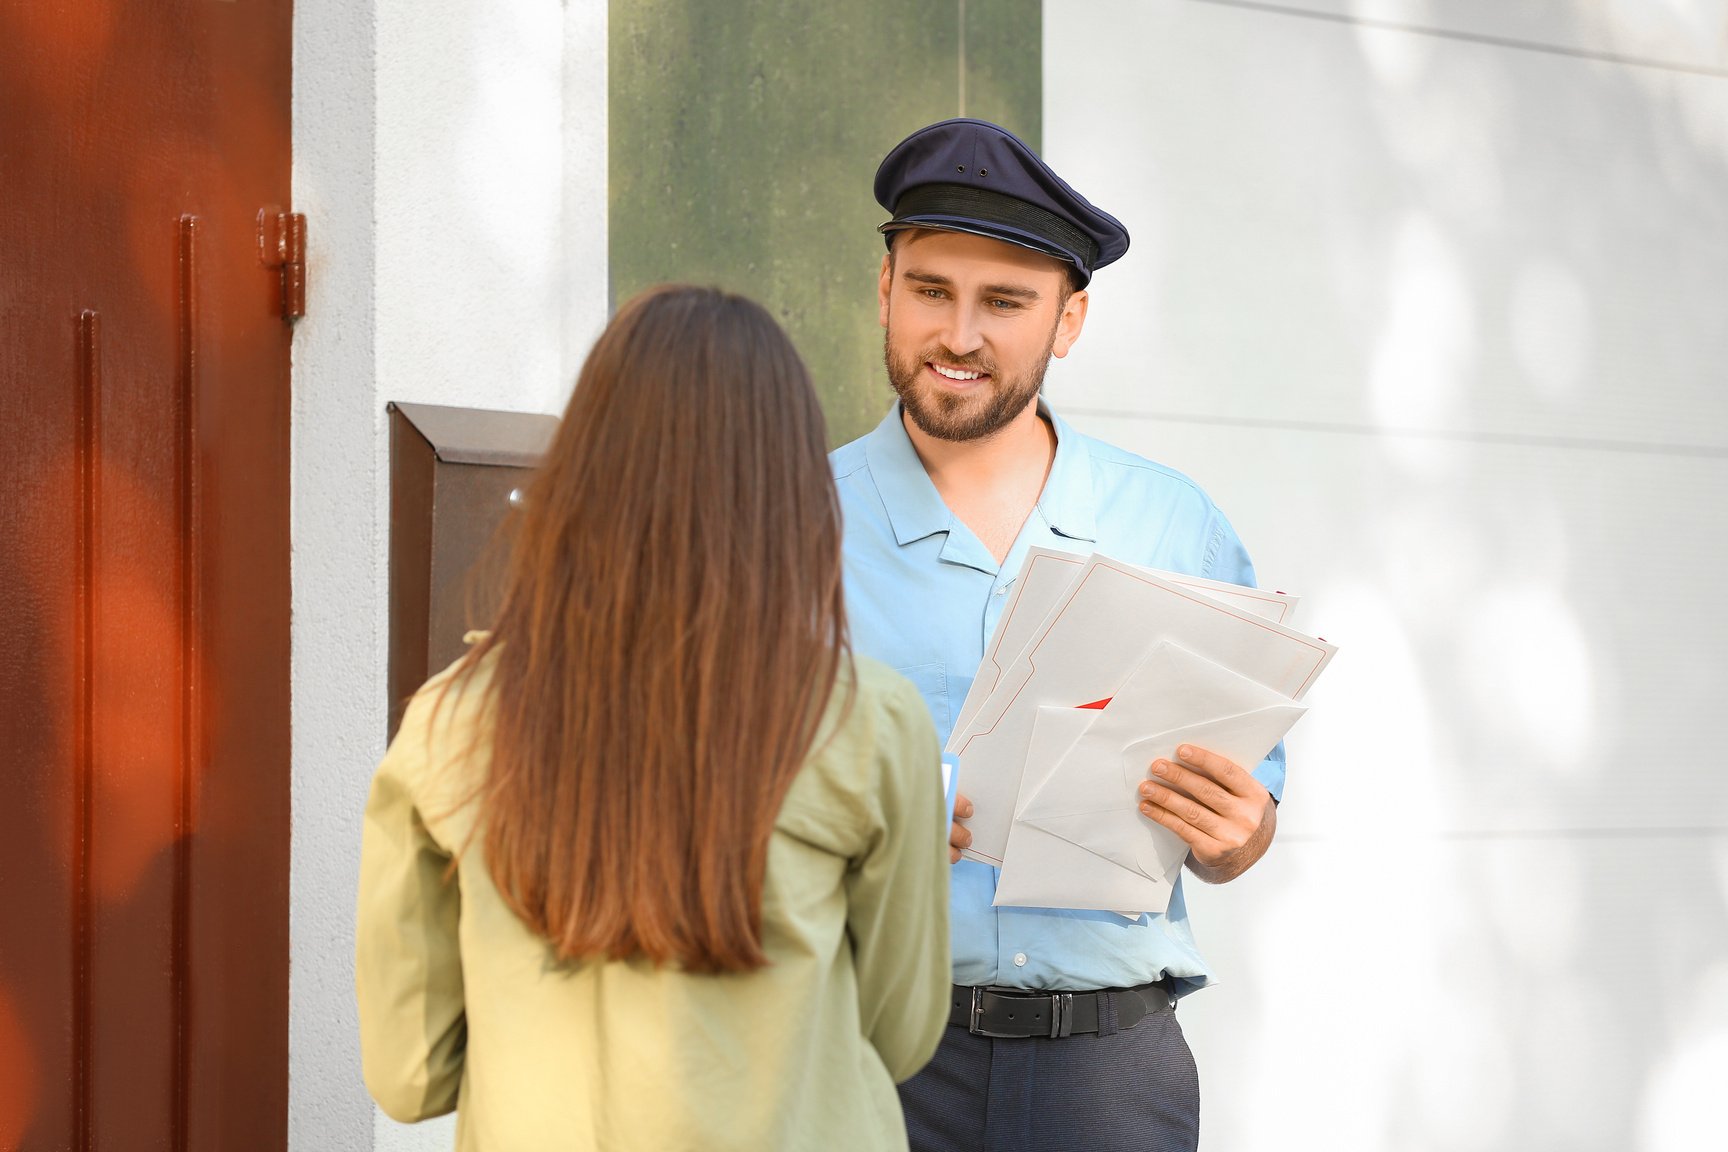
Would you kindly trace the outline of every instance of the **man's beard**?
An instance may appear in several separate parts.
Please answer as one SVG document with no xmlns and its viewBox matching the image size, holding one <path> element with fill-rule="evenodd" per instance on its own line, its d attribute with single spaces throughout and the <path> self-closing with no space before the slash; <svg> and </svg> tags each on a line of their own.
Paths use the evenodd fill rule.
<svg viewBox="0 0 1728 1152">
<path fill-rule="evenodd" d="M 884 339 L 884 359 L 889 380 L 913 424 L 928 436 L 945 441 L 962 442 L 991 437 L 1012 422 L 1040 392 L 1049 362 L 1049 348 L 1028 371 L 1017 378 L 1005 378 L 997 374 L 995 365 L 978 356 L 957 357 L 938 348 L 913 359 L 897 358 L 888 337 Z M 982 396 L 944 392 L 933 385 L 919 386 L 926 362 L 933 360 L 991 376 L 990 392 Z"/>
</svg>

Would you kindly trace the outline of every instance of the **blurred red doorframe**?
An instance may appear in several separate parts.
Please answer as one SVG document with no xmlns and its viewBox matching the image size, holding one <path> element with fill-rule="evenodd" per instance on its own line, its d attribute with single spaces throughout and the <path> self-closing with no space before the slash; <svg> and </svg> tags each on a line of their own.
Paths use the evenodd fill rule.
<svg viewBox="0 0 1728 1152">
<path fill-rule="evenodd" d="M 281 317 L 282 275 L 259 225 L 289 208 L 291 0 L 84 0 L 77 4 L 0 0 L 0 615 L 0 1149 L 264 1150 L 286 1146 L 289 811 L 289 326 Z"/>
</svg>

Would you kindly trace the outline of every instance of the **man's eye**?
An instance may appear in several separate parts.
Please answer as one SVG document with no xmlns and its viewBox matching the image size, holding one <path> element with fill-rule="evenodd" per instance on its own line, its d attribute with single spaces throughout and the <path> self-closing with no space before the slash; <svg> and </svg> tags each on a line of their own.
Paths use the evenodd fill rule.
<svg viewBox="0 0 1728 1152">
<path fill-rule="evenodd" d="M 1005 311 L 1017 309 L 1020 304 L 1016 301 L 1005 299 L 994 299 L 990 301 L 991 306 L 997 310 Z"/>
</svg>

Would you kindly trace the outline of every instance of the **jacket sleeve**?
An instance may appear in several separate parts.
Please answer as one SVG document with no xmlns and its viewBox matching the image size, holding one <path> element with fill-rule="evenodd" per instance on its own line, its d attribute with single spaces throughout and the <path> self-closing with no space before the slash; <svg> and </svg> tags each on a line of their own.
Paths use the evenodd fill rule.
<svg viewBox="0 0 1728 1152">
<path fill-rule="evenodd" d="M 424 769 L 426 743 L 416 701 L 374 778 L 364 818 L 356 938 L 356 981 L 363 1074 L 368 1090 L 386 1114 L 406 1123 L 454 1111 L 462 1077 L 466 1038 L 463 981 L 458 938 L 460 898 L 455 876 L 446 876 L 452 857 L 428 832 L 410 783 Z"/>
<path fill-rule="evenodd" d="M 910 1078 L 933 1056 L 946 1026 L 951 975 L 949 949 L 949 862 L 939 745 L 929 715 L 914 687 L 899 681 L 881 709 L 875 744 L 881 823 L 847 875 L 848 927 L 853 946 L 862 1028 L 896 1082 Z"/>
</svg>

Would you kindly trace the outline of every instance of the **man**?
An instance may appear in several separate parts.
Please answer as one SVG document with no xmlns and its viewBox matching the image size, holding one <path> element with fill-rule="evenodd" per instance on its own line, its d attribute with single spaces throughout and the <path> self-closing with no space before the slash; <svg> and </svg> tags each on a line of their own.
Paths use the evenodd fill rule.
<svg viewBox="0 0 1728 1152">
<path fill-rule="evenodd" d="M 855 648 L 892 664 L 919 687 L 945 741 L 1029 547 L 1103 553 L 1134 564 L 1253 585 L 1252 565 L 1228 523 L 1194 482 L 1171 470 L 1076 433 L 1038 395 L 1049 358 L 1065 356 L 1083 332 L 1091 274 L 1127 251 L 1127 230 L 1070 188 L 1022 142 L 996 125 L 960 118 L 925 127 L 891 150 L 876 175 L 875 197 L 890 214 L 878 290 L 887 372 L 899 399 L 880 427 L 831 456 L 844 511 L 847 606 Z M 1209 978 L 1190 932 L 1179 883 L 1166 912 L 1130 922 L 1113 913 L 992 907 L 996 870 L 960 857 L 973 807 L 962 794 L 951 831 L 954 1010 L 942 1046 L 930 1067 L 900 1088 L 914 1149 L 1194 1149 L 1198 1131 L 1198 1079 L 1174 1012 L 1176 998 Z M 1261 858 L 1272 838 L 1284 770 L 1281 747 L 1252 773 L 1203 749 L 1182 747 L 1178 763 L 1154 762 L 1140 788 L 1143 813 L 1184 838 L 1190 871 L 1210 883 L 1231 880 Z"/>
</svg>

